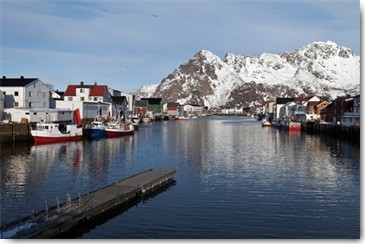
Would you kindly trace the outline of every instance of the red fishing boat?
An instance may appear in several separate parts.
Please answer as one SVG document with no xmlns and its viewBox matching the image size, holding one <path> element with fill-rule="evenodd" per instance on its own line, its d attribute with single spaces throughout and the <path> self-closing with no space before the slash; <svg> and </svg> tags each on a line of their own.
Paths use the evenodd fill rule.
<svg viewBox="0 0 365 244">
<path fill-rule="evenodd" d="M 75 123 L 67 125 L 62 125 L 57 123 L 41 122 L 37 123 L 35 129 L 31 130 L 31 134 L 34 140 L 35 144 L 42 144 L 62 142 L 72 141 L 76 141 L 81 140 L 83 135 L 82 124 L 82 118 L 81 120 L 79 109 L 76 109 L 73 113 L 73 120 Z"/>
<path fill-rule="evenodd" d="M 128 135 L 133 135 L 135 130 L 133 124 L 125 124 L 118 122 L 110 122 L 112 123 L 108 123 L 105 128 L 107 138 L 108 137 L 116 137 Z"/>
</svg>

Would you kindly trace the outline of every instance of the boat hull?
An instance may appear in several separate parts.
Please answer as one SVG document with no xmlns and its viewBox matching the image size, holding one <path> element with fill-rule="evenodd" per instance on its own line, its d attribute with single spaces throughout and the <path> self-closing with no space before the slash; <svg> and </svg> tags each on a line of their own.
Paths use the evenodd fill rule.
<svg viewBox="0 0 365 244">
<path fill-rule="evenodd" d="M 132 135 L 134 134 L 134 130 L 122 130 L 110 129 L 106 129 L 106 136 L 109 138 L 124 136 L 128 135 Z"/>
<path fill-rule="evenodd" d="M 53 136 L 55 137 L 50 136 L 34 135 L 33 134 L 34 143 L 37 144 L 44 144 L 55 143 L 73 141 L 78 141 L 82 140 L 82 135 L 68 136 L 61 137 L 59 136 Z"/>
<path fill-rule="evenodd" d="M 92 129 L 88 129 L 88 133 L 89 137 L 102 137 L 106 136 L 106 132 L 105 129 L 101 129 L 91 128 Z"/>
</svg>

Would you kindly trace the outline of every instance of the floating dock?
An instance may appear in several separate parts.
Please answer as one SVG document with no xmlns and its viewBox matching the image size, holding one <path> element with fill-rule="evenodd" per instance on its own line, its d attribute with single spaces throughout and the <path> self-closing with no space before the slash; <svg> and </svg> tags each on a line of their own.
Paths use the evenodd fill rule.
<svg viewBox="0 0 365 244">
<path fill-rule="evenodd" d="M 68 199 L 66 203 L 58 204 L 50 208 L 17 221 L 17 225 L 23 226 L 17 229 L 13 227 L 13 231 L 9 231 L 10 227 L 15 225 L 10 224 L 6 226 L 2 226 L 2 238 L 5 233 L 14 232 L 13 236 L 5 235 L 5 238 L 18 239 L 45 239 L 62 237 L 65 233 L 69 233 L 75 230 L 81 225 L 109 212 L 118 208 L 122 208 L 127 206 L 144 196 L 154 193 L 174 181 L 173 176 L 176 170 L 161 170 L 152 169 L 136 174 L 107 186 L 73 199 Z"/>
</svg>

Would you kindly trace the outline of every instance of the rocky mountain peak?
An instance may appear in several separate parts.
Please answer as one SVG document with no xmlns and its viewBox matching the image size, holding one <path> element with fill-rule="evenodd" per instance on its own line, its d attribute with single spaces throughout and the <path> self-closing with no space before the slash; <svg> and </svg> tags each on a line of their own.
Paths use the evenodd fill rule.
<svg viewBox="0 0 365 244">
<path fill-rule="evenodd" d="M 316 95 L 334 97 L 339 95 L 360 93 L 360 57 L 354 54 L 350 49 L 340 46 L 333 42 L 314 42 L 306 46 L 293 51 L 280 54 L 263 53 L 258 58 L 241 54 L 237 55 L 228 52 L 223 60 L 208 50 L 201 50 L 166 77 L 161 82 L 151 96 L 161 97 L 163 102 L 174 102 L 202 104 L 209 107 L 226 106 L 247 106 L 253 102 L 258 102 L 278 96 L 307 95 Z"/>
</svg>

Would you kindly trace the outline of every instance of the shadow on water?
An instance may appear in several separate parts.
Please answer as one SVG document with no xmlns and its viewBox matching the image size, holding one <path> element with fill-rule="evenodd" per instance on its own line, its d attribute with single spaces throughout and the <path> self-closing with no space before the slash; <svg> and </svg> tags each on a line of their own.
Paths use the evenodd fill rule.
<svg viewBox="0 0 365 244">
<path fill-rule="evenodd" d="M 141 203 L 143 204 L 148 201 L 152 199 L 161 193 L 167 191 L 171 187 L 176 185 L 176 181 L 174 180 L 163 186 L 159 189 L 148 194 L 141 196 L 134 200 L 130 201 L 127 205 L 122 205 L 124 206 L 103 213 L 103 215 L 97 217 L 84 222 L 75 229 L 72 229 L 72 231 L 62 233 L 62 234 L 53 238 L 57 239 L 74 239 L 81 238 L 83 234 L 88 232 L 100 225 L 101 225 L 118 216 L 127 211 L 131 208 Z"/>
<path fill-rule="evenodd" d="M 32 144 L 28 142 L 18 142 L 16 143 L 0 143 L 0 150 L 1 158 L 4 158 L 13 155 L 19 155 L 29 154 L 32 146 Z"/>
</svg>

